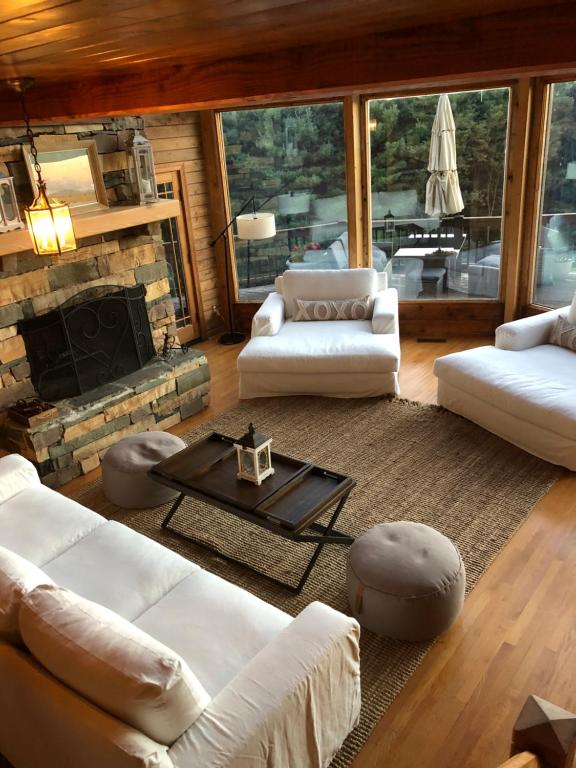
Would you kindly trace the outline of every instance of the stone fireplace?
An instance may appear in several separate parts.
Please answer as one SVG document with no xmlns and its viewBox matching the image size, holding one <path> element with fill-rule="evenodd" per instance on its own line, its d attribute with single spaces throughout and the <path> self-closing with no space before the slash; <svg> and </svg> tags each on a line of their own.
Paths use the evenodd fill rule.
<svg viewBox="0 0 576 768">
<path fill-rule="evenodd" d="M 56 487 L 97 467 L 107 448 L 122 437 L 146 430 L 167 429 L 204 408 L 209 400 L 209 372 L 206 358 L 201 352 L 175 350 L 169 360 L 160 356 L 166 332 L 174 332 L 174 311 L 169 292 L 168 268 L 155 223 L 81 240 L 77 251 L 67 255 L 67 262 L 49 263 L 27 252 L 2 257 L 3 270 L 0 277 L 0 445 L 6 450 L 19 452 L 34 462 L 45 484 Z M 56 406 L 57 414 L 30 427 L 7 416 L 7 408 L 20 398 L 38 395 Z M 122 347 L 122 363 L 115 353 Z"/>
<path fill-rule="evenodd" d="M 32 383 L 41 400 L 51 401 L 83 394 L 104 384 L 112 382 L 143 367 L 155 354 L 145 302 L 146 288 L 142 283 L 132 287 L 115 288 L 111 286 L 88 289 L 73 297 L 56 310 L 38 317 L 19 321 L 17 328 L 23 337 L 30 367 Z"/>
<path fill-rule="evenodd" d="M 207 405 L 209 394 L 209 372 L 205 356 L 201 352 L 175 350 L 169 360 L 161 356 L 165 334 L 175 332 L 175 314 L 170 292 L 170 273 L 157 221 L 173 215 L 177 201 L 165 201 L 152 206 L 130 207 L 125 199 L 125 152 L 119 151 L 120 141 L 130 129 L 129 118 L 120 119 L 114 136 L 110 122 L 106 134 L 96 135 L 110 207 L 103 211 L 103 226 L 95 213 L 93 221 L 78 219 L 77 250 L 53 259 L 34 255 L 27 247 L 24 232 L 0 233 L 0 448 L 21 453 L 35 463 L 44 483 L 56 487 L 97 467 L 107 448 L 123 436 L 146 430 L 169 428 Z M 28 425 L 8 416 L 8 408 L 18 400 L 36 395 L 56 406 L 47 418 Z M 11 252 L 10 243 L 20 243 Z M 136 117 L 134 127 L 141 127 Z"/>
</svg>

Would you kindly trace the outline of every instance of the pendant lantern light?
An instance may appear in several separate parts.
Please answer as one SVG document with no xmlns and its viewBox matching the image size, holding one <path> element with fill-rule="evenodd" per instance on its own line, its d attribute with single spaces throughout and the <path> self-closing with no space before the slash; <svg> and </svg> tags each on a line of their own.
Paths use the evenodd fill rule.
<svg viewBox="0 0 576 768">
<path fill-rule="evenodd" d="M 38 154 L 30 124 L 30 119 L 26 106 L 24 95 L 33 82 L 31 79 L 10 80 L 11 87 L 19 93 L 26 127 L 26 131 L 30 144 L 30 151 L 33 158 L 34 169 L 37 175 L 37 183 L 38 191 L 32 203 L 24 209 L 25 217 L 32 241 L 34 252 L 38 255 L 60 255 L 65 252 L 76 250 L 76 242 L 72 219 L 69 206 L 64 202 L 48 196 L 46 185 L 41 173 L 41 167 L 38 160 Z"/>
</svg>

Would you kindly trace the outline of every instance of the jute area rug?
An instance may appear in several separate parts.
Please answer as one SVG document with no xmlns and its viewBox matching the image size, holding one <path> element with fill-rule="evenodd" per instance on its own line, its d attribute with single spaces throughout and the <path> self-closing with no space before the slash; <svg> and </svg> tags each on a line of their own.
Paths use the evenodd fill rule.
<svg viewBox="0 0 576 768">
<path fill-rule="evenodd" d="M 561 473 L 559 469 L 520 450 L 467 421 L 440 408 L 399 400 L 339 400 L 316 398 L 281 398 L 246 403 L 185 435 L 188 443 L 213 430 L 236 437 L 242 435 L 251 420 L 261 432 L 273 437 L 273 449 L 355 477 L 357 483 L 338 521 L 338 529 L 358 536 L 377 523 L 399 520 L 420 521 L 436 528 L 456 542 L 465 561 L 469 591 L 541 497 L 549 490 Z M 106 501 L 99 482 L 83 491 L 79 500 L 104 515 L 127 524 L 294 616 L 315 599 L 348 613 L 345 585 L 346 548 L 326 545 L 302 594 L 296 595 L 246 569 L 159 528 L 169 506 L 147 511 L 123 511 Z M 287 541 L 189 498 L 170 523 L 172 527 L 281 579 L 295 584 L 313 550 L 313 545 Z M 424 657 L 431 643 L 413 644 L 388 640 L 363 630 L 361 642 L 362 714 L 360 723 L 333 762 L 334 767 L 350 766 L 372 729 Z"/>
</svg>

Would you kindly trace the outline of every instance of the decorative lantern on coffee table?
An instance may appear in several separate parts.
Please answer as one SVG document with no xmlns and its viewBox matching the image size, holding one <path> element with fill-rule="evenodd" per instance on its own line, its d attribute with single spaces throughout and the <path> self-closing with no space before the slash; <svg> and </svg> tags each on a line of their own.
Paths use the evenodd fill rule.
<svg viewBox="0 0 576 768">
<path fill-rule="evenodd" d="M 237 452 L 238 468 L 237 478 L 247 480 L 258 485 L 265 479 L 275 473 L 271 461 L 271 439 L 256 431 L 254 424 L 250 423 L 247 433 L 234 444 Z"/>
</svg>

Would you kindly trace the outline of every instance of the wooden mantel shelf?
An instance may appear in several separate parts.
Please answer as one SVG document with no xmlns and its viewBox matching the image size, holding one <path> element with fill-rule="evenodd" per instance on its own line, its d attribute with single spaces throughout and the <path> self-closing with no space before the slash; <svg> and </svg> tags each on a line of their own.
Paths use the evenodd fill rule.
<svg viewBox="0 0 576 768">
<path fill-rule="evenodd" d="M 147 205 L 137 206 L 121 206 L 101 209 L 78 215 L 73 215 L 74 228 L 77 240 L 92 236 L 178 216 L 181 212 L 180 201 L 170 199 Z M 32 249 L 30 236 L 26 228 L 5 233 L 0 233 L 0 257 Z"/>
</svg>

